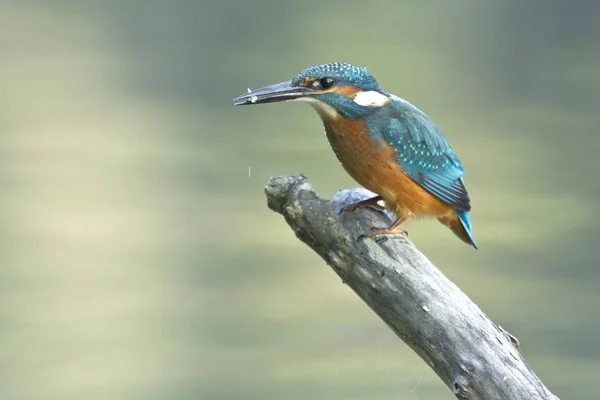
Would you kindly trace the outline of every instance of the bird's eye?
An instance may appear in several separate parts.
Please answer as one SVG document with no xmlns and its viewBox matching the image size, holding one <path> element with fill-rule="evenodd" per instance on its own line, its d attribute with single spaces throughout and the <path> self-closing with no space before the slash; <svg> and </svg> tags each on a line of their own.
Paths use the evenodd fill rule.
<svg viewBox="0 0 600 400">
<path fill-rule="evenodd" d="M 328 89 L 332 87 L 334 83 L 334 79 L 326 77 L 328 78 L 323 78 L 318 80 L 313 83 L 313 87 L 316 89 Z"/>
</svg>

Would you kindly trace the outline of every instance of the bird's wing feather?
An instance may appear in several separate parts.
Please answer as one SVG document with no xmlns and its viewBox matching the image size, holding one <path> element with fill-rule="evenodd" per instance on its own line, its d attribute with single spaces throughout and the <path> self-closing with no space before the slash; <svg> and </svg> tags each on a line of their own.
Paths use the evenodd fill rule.
<svg viewBox="0 0 600 400">
<path fill-rule="evenodd" d="M 439 199 L 460 211 L 470 211 L 470 200 L 463 182 L 464 169 L 442 132 L 427 116 L 415 107 L 404 101 L 395 101 L 396 105 L 392 110 L 387 127 L 383 131 L 383 138 L 396 152 L 397 161 L 411 179 L 424 189 Z"/>
</svg>

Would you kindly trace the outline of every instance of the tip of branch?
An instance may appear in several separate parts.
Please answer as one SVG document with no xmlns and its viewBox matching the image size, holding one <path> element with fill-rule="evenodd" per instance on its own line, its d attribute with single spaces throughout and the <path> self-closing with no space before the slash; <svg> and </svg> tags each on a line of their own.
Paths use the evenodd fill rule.
<svg viewBox="0 0 600 400">
<path fill-rule="evenodd" d="M 272 176 L 265 187 L 265 191 L 267 199 L 268 207 L 274 211 L 275 211 L 281 214 L 287 201 L 291 198 L 290 193 L 296 190 L 299 186 L 304 185 L 310 186 L 307 182 L 307 178 L 303 175 L 296 176 Z"/>
</svg>

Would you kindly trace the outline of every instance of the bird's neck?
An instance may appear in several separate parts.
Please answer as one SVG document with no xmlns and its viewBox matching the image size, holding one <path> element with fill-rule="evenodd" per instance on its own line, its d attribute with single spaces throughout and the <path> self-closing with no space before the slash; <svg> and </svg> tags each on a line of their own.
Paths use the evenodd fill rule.
<svg viewBox="0 0 600 400">
<path fill-rule="evenodd" d="M 313 103 L 313 106 L 318 113 L 323 117 L 324 115 L 329 118 L 338 116 L 347 119 L 354 119 L 363 118 L 373 111 L 370 107 L 366 107 L 354 101 L 354 99 L 337 93 L 326 93 L 328 94 L 321 95 L 317 98 L 317 102 Z"/>
</svg>

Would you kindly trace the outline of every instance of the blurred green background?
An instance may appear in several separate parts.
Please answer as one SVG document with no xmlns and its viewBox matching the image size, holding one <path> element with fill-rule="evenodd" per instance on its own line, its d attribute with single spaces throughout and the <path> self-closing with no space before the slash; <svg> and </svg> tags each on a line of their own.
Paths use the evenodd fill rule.
<svg viewBox="0 0 600 400">
<path fill-rule="evenodd" d="M 547 386 L 563 399 L 597 399 L 600 363 L 599 218 L 594 208 L 600 197 L 598 172 L 600 87 L 600 3 L 553 1 L 273 1 L 1 1 L 0 5 L 0 399 L 453 399 L 438 378 L 308 249 L 296 239 L 281 217 L 267 210 L 262 188 L 270 175 L 305 173 L 324 197 L 356 185 L 339 166 L 323 134 L 317 114 L 304 104 L 233 108 L 231 98 L 253 88 L 289 79 L 306 66 L 340 60 L 368 67 L 385 89 L 409 100 L 433 117 L 446 133 L 467 169 L 467 182 L 474 208 L 472 216 L 479 252 L 467 247 L 436 221 L 410 224 L 411 240 L 498 323 L 521 339 L 523 354 Z"/>
</svg>

